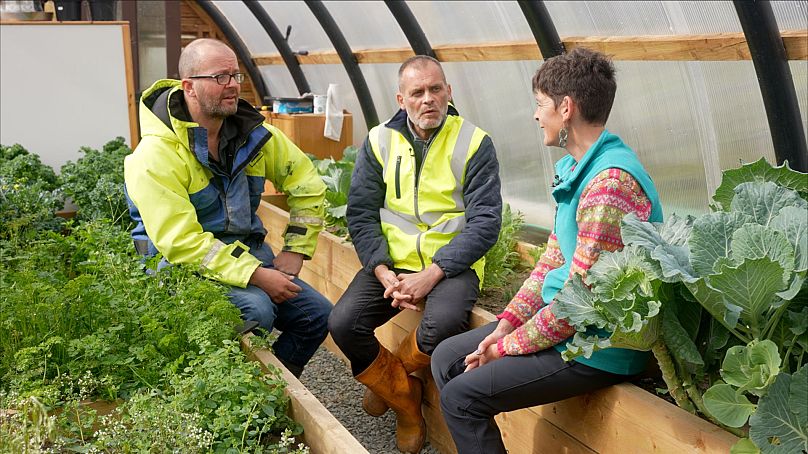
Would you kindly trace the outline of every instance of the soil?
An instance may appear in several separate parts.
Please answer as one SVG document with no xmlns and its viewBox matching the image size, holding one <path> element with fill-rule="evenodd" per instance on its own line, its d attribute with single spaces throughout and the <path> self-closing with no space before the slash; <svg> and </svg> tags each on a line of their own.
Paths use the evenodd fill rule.
<svg viewBox="0 0 808 454">
<path fill-rule="evenodd" d="M 482 291 L 475 305 L 495 315 L 500 314 L 520 288 L 523 283 L 529 276 L 533 268 L 520 268 L 508 277 L 506 284 L 499 288 L 489 288 Z"/>
</svg>

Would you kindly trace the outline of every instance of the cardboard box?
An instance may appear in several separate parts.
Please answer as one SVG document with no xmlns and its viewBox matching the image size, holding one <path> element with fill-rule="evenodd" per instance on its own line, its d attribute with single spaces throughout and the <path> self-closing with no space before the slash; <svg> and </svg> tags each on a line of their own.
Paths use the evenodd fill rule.
<svg viewBox="0 0 808 454">
<path fill-rule="evenodd" d="M 297 145 L 305 152 L 313 155 L 320 159 L 332 157 L 336 160 L 342 159 L 343 150 L 347 147 L 353 145 L 353 122 L 351 113 L 345 112 L 340 140 L 339 142 L 333 141 L 323 136 L 325 124 L 325 114 L 281 114 L 269 112 L 261 112 L 268 118 L 268 122 L 282 131 Z"/>
<path fill-rule="evenodd" d="M 282 114 L 266 111 L 261 111 L 267 122 L 278 128 L 285 134 L 300 148 L 305 152 L 313 155 L 319 159 L 323 159 L 331 157 L 336 160 L 342 159 L 344 148 L 353 145 L 353 126 L 352 115 L 345 110 L 341 134 L 339 142 L 331 140 L 323 136 L 323 132 L 325 125 L 325 114 Z M 267 179 L 265 186 L 265 195 L 274 195 L 279 193 Z"/>
</svg>

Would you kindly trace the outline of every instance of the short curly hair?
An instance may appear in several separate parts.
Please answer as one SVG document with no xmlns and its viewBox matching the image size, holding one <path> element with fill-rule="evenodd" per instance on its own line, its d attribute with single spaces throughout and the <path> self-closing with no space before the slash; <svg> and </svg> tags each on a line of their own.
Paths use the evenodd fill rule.
<svg viewBox="0 0 808 454">
<path fill-rule="evenodd" d="M 583 119 L 589 123 L 602 125 L 606 123 L 614 101 L 616 90 L 615 69 L 609 58 L 603 54 L 589 49 L 578 47 L 568 53 L 553 57 L 546 60 L 533 76 L 532 85 L 534 93 L 540 92 L 552 99 L 557 106 L 565 96 L 571 97 L 579 107 Z"/>
</svg>

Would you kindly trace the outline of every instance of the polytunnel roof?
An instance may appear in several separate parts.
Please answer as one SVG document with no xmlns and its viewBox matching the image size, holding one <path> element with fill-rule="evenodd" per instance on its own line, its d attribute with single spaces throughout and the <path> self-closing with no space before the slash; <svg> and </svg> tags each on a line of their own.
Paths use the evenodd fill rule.
<svg viewBox="0 0 808 454">
<path fill-rule="evenodd" d="M 284 35 L 291 26 L 287 43 L 298 59 L 307 84 L 313 93 L 324 93 L 329 84 L 337 83 L 343 95 L 343 107 L 354 114 L 354 141 L 360 143 L 372 122 L 386 120 L 399 108 L 395 100 L 397 62 L 366 63 L 361 57 L 356 67 L 367 88 L 364 110 L 357 92 L 357 78 L 337 59 L 333 42 L 313 12 L 312 4 L 324 7 L 355 56 L 367 50 L 412 49 L 404 29 L 420 31 L 443 63 L 459 111 L 491 134 L 499 153 L 504 199 L 524 213 L 529 223 L 547 225 L 553 222 L 549 186 L 553 173 L 552 165 L 562 154 L 542 145 L 542 132 L 532 118 L 531 77 L 541 63 L 541 52 L 534 57 L 488 61 L 484 58 L 456 58 L 457 46 L 538 45 L 526 13 L 531 8 L 544 8 L 550 24 L 567 47 L 578 41 L 608 37 L 639 37 L 637 57 L 617 56 L 618 94 L 607 127 L 625 139 L 637 152 L 656 181 L 667 209 L 683 214 L 706 211 L 709 196 L 720 182 L 720 171 L 763 157 L 773 162 L 783 157 L 777 157 L 755 66 L 748 56 L 736 58 L 695 57 L 691 60 L 661 54 L 661 44 L 647 41 L 657 36 L 670 40 L 698 35 L 734 34 L 743 38 L 743 26 L 733 2 L 589 1 L 568 2 L 458 1 L 409 2 L 355 1 L 262 1 L 258 3 Z M 296 96 L 300 93 L 288 69 L 278 60 L 279 50 L 247 6 L 243 2 L 213 1 L 246 45 L 258 65 L 272 96 Z M 806 30 L 806 3 L 798 1 L 770 2 L 777 28 L 781 31 Z M 805 57 L 788 59 L 800 121 L 804 143 L 808 71 Z M 404 5 L 416 22 L 403 28 L 394 13 Z M 788 158 L 793 166 L 807 159 L 797 151 Z M 544 22 L 539 32 L 553 34 Z"/>
</svg>

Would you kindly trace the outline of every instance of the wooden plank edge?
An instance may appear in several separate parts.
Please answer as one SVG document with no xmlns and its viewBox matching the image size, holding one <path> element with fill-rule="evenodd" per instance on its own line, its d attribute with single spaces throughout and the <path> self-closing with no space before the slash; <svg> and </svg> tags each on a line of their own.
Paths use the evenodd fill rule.
<svg viewBox="0 0 808 454">
<path fill-rule="evenodd" d="M 739 61 L 750 60 L 751 56 L 743 33 L 717 33 L 696 35 L 656 35 L 563 37 L 562 41 L 567 51 L 577 47 L 586 47 L 606 53 L 614 60 L 635 61 Z M 439 61 L 446 62 L 497 61 L 537 61 L 543 59 L 535 41 L 513 41 L 446 45 L 435 46 L 434 50 Z M 367 49 L 354 51 L 353 55 L 360 64 L 399 63 L 415 54 L 408 47 L 387 49 Z M 788 60 L 808 60 L 808 30 L 785 30 L 781 33 Z M 340 59 L 335 51 L 328 50 L 297 57 L 300 64 L 341 64 Z M 279 54 L 260 54 L 252 57 L 256 65 L 276 65 L 285 64 Z"/>
<path fill-rule="evenodd" d="M 253 335 L 249 334 L 242 337 L 241 344 L 243 349 L 249 358 L 260 363 L 263 370 L 268 370 L 267 364 L 271 364 L 281 370 L 283 379 L 287 384 L 285 391 L 291 402 L 291 417 L 303 426 L 305 443 L 310 447 L 313 454 L 342 454 L 347 453 L 370 454 L 352 435 L 311 393 L 292 373 L 288 371 L 270 351 L 263 349 L 253 349 L 250 339 Z"/>
</svg>

